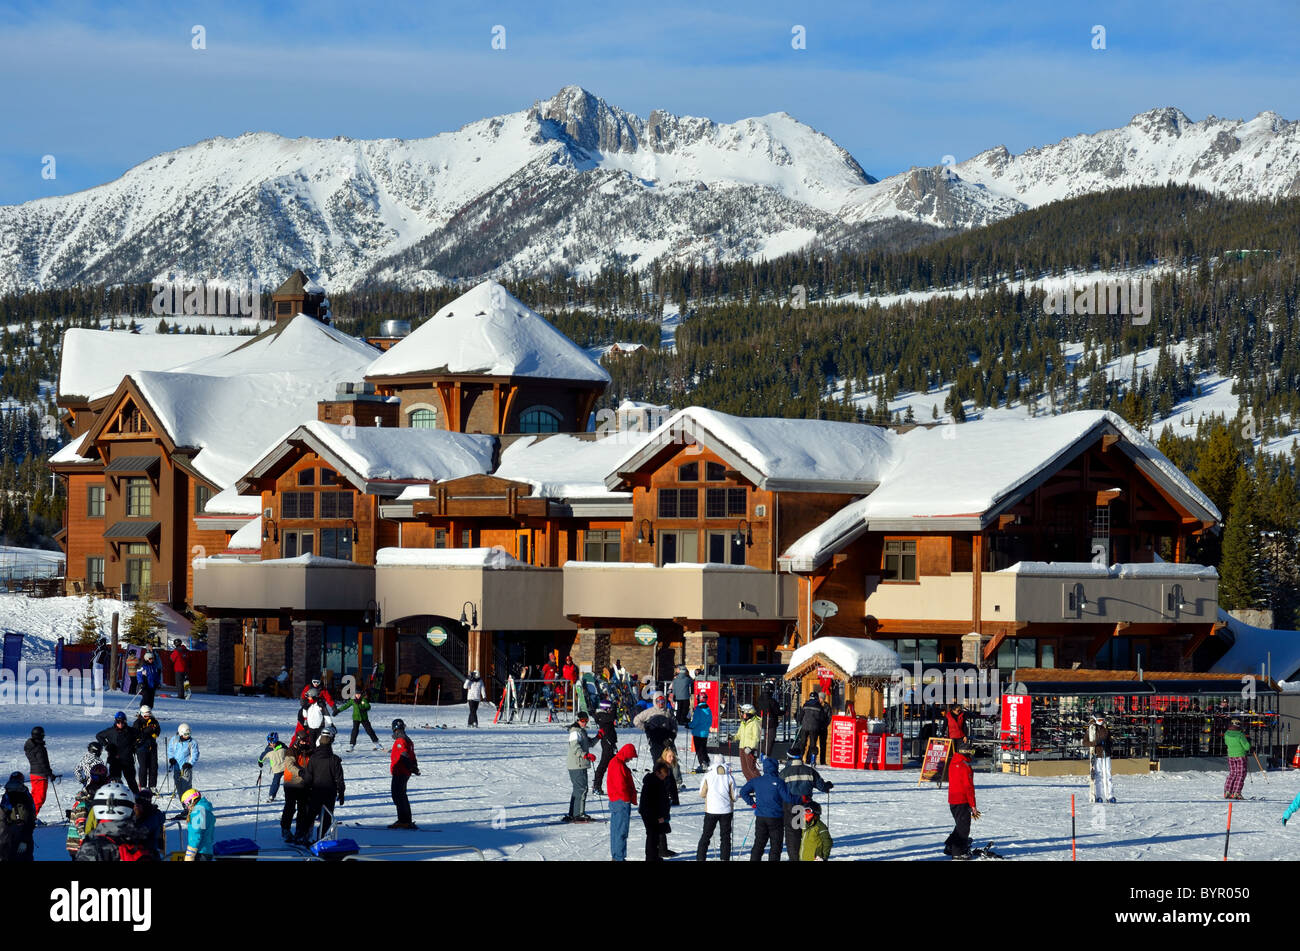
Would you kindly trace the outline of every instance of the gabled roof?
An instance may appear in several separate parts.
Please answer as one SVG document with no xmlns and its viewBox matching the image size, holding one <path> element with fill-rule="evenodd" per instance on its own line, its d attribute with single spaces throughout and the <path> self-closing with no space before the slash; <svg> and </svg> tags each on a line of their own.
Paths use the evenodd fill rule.
<svg viewBox="0 0 1300 951">
<path fill-rule="evenodd" d="M 308 280 L 301 269 L 295 269 L 283 283 L 273 292 L 273 296 L 300 296 L 309 293 L 305 290 L 308 284 Z"/>
<path fill-rule="evenodd" d="M 237 347 L 243 338 L 202 334 L 137 334 L 121 331 L 105 331 L 75 328 L 65 332 L 62 344 L 57 395 L 61 401 L 76 396 L 92 401 L 111 395 L 124 377 L 138 370 L 166 370 L 187 362 L 217 355 Z"/>
<path fill-rule="evenodd" d="M 897 436 L 889 430 L 861 424 L 819 420 L 736 417 L 695 406 L 676 412 L 641 445 L 632 447 L 612 468 L 604 482 L 609 489 L 617 488 L 625 479 L 689 442 L 697 442 L 715 453 L 759 488 L 772 490 L 837 492 L 859 494 L 873 490 L 893 463 Z"/>
<path fill-rule="evenodd" d="M 1209 524 L 1222 518 L 1212 502 L 1145 437 L 1112 412 L 1088 411 L 1028 419 L 1008 419 L 914 429 L 898 437 L 896 462 L 872 493 L 850 504 L 790 545 L 778 560 L 785 571 L 812 571 L 867 531 L 979 531 L 1107 433 L 1120 437 L 1113 449 L 1127 455 L 1141 471 L 1190 514 Z"/>
<path fill-rule="evenodd" d="M 583 351 L 531 308 L 527 307 L 496 282 L 488 280 L 445 305 L 417 329 L 375 360 L 366 373 L 367 378 L 440 375 L 479 375 L 540 378 L 609 384 L 610 375 Z"/>
<path fill-rule="evenodd" d="M 236 483 L 241 494 L 257 492 L 257 480 L 280 473 L 305 450 L 315 452 L 358 489 L 374 495 L 395 496 L 407 484 L 414 482 L 434 482 L 490 472 L 496 448 L 496 438 L 490 435 L 457 433 L 440 430 L 370 427 L 346 427 L 313 420 L 276 439 L 272 446 Z"/>
<path fill-rule="evenodd" d="M 650 438 L 650 433 L 616 432 L 599 439 L 586 439 L 566 434 L 527 436 L 514 441 L 503 450 L 495 475 L 502 478 L 531 484 L 533 495 L 553 499 L 625 499 L 631 496 L 626 492 L 613 492 L 607 487 L 605 479 L 612 466 L 629 452 L 645 444 Z"/>
</svg>

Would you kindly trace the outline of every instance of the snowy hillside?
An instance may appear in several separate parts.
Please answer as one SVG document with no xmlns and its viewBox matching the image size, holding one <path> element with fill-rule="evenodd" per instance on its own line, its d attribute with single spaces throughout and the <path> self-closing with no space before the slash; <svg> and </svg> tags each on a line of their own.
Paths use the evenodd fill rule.
<svg viewBox="0 0 1300 951">
<path fill-rule="evenodd" d="M 611 263 L 643 268 L 655 259 L 683 261 L 772 257 L 797 250 L 821 236 L 833 241 L 849 226 L 900 219 L 956 229 L 982 225 L 1058 198 L 1122 186 L 1185 182 L 1235 196 L 1282 196 L 1300 190 L 1300 125 L 1267 112 L 1249 121 L 1208 118 L 1195 124 L 1174 108 L 1144 113 L 1122 128 L 1084 135 L 1015 156 L 998 147 L 950 167 L 919 167 L 877 182 L 835 142 L 783 112 L 724 124 L 657 110 L 642 120 L 573 85 L 528 109 L 474 122 L 456 131 L 416 140 L 288 139 L 266 132 L 212 139 L 149 159 L 112 182 L 75 194 L 0 207 L 0 293 L 94 282 L 148 281 L 160 275 L 227 278 L 275 284 L 295 267 L 304 267 L 329 287 L 348 288 L 371 279 L 424 287 L 456 278 L 543 272 L 557 267 L 585 275 Z"/>
</svg>

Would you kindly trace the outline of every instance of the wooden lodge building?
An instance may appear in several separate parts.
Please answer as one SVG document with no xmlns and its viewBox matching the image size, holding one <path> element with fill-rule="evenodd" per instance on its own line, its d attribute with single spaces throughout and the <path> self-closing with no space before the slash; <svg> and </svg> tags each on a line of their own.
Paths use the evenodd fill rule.
<svg viewBox="0 0 1300 951">
<path fill-rule="evenodd" d="M 1213 504 L 1146 439 L 1113 414 L 1096 412 L 905 431 L 816 420 L 749 419 L 688 407 L 651 426 L 586 431 L 609 376 L 588 355 L 493 281 L 470 290 L 406 335 L 385 336 L 382 350 L 341 334 L 309 313 L 280 314 L 280 302 L 312 312 L 324 299 L 299 273 L 275 294 L 275 326 L 252 339 L 130 336 L 154 352 L 125 352 L 117 334 L 69 330 L 59 391 L 73 441 L 51 460 L 69 488 L 67 549 L 70 587 L 154 597 L 208 616 L 210 689 L 228 690 L 290 667 L 296 686 L 318 674 L 366 673 L 382 658 L 389 686 L 399 674 L 428 675 L 454 697 L 468 669 L 502 677 L 510 663 L 538 663 L 553 648 L 596 670 L 617 658 L 641 675 L 685 663 L 763 663 L 785 656 L 817 633 L 886 641 L 905 662 L 975 660 L 985 666 L 1192 670 L 1217 624 L 1217 574 L 1186 562 L 1187 540 L 1218 525 Z M 654 648 L 638 644 L 635 632 L 649 624 L 658 636 Z M 833 618 L 813 613 L 821 600 L 835 603 Z M 620 419 L 650 412 L 630 406 Z"/>
</svg>

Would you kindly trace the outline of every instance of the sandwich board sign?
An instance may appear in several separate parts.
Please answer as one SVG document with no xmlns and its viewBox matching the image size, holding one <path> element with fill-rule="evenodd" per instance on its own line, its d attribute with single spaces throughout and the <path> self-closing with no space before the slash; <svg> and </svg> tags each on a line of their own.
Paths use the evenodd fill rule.
<svg viewBox="0 0 1300 951">
<path fill-rule="evenodd" d="M 918 786 L 923 782 L 942 781 L 941 777 L 949 756 L 952 741 L 948 738 L 931 737 L 928 741 L 922 763 L 921 772 L 918 782 Z"/>
</svg>

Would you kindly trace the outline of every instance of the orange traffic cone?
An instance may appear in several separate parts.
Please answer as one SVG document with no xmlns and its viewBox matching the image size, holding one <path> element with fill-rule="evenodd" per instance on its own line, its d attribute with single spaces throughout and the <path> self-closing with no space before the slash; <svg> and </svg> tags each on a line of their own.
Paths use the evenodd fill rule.
<svg viewBox="0 0 1300 951">
<path fill-rule="evenodd" d="M 1300 745 L 1298 744 L 1291 763 L 1291 768 L 1300 768 Z"/>
<path fill-rule="evenodd" d="M 252 687 L 252 682 L 251 665 L 246 665 L 246 671 L 244 681 L 244 687 Z"/>
</svg>

